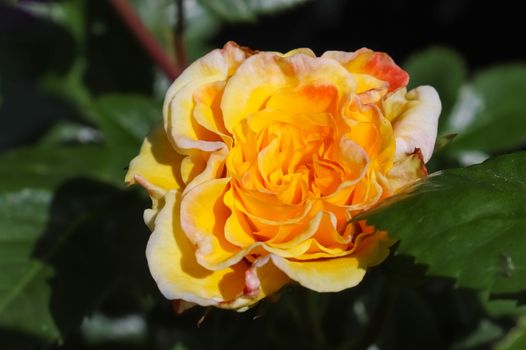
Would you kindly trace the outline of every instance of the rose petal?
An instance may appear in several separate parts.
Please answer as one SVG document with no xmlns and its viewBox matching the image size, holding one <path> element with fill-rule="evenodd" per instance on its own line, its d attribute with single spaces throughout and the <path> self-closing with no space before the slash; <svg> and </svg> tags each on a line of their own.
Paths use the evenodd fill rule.
<svg viewBox="0 0 526 350">
<path fill-rule="evenodd" d="M 242 293 L 245 285 L 245 272 L 248 266 L 242 262 L 219 271 L 209 271 L 198 264 L 195 258 L 195 249 L 193 245 L 181 229 L 179 214 L 180 194 L 172 191 L 167 193 L 164 206 L 155 220 L 155 228 L 148 242 L 146 253 L 151 273 L 163 295 L 169 299 L 183 299 L 203 306 L 214 305 L 233 300 Z"/>
<path fill-rule="evenodd" d="M 307 84 L 292 90 L 287 90 L 281 91 L 273 95 L 266 104 L 267 109 L 287 112 L 296 114 L 303 113 L 320 113 L 326 111 L 332 104 L 337 102 L 338 92 L 337 88 L 335 86 L 328 84 Z"/>
<path fill-rule="evenodd" d="M 176 152 L 170 143 L 163 128 L 159 125 L 153 129 L 149 136 L 144 140 L 139 153 L 130 163 L 129 168 L 125 177 L 125 183 L 130 184 L 137 183 L 135 176 L 137 175 L 144 179 L 151 184 L 165 190 L 177 190 L 184 186 L 183 182 L 180 175 L 180 168 L 183 157 Z"/>
<path fill-rule="evenodd" d="M 316 55 L 311 49 L 307 48 L 298 48 L 289 51 L 281 56 L 286 57 L 288 57 L 293 56 L 299 54 L 301 54 L 312 57 L 316 57 Z"/>
<path fill-rule="evenodd" d="M 299 86 L 308 85 L 325 86 L 329 85 L 337 87 L 341 93 L 348 93 L 355 89 L 355 79 L 339 64 L 333 60 L 312 57 L 301 53 L 285 57 L 269 52 L 263 52 L 250 57 L 241 64 L 235 74 L 226 84 L 221 105 L 226 129 L 231 132 L 241 121 L 253 113 L 262 109 L 268 98 L 280 90 L 286 88 L 293 89 Z M 330 88 L 323 93 L 334 94 Z M 317 94 L 318 90 L 310 92 Z"/>
<path fill-rule="evenodd" d="M 252 56 L 246 59 L 237 70 L 234 76 L 230 78 L 225 87 L 221 104 L 225 126 L 228 131 L 232 132 L 235 126 L 245 118 L 252 113 L 260 110 L 266 99 L 279 89 L 287 85 L 287 78 L 277 61 L 278 56 L 276 53 L 264 52 Z"/>
<path fill-rule="evenodd" d="M 254 244 L 255 240 L 248 223 L 247 222 L 245 215 L 234 208 L 232 208 L 232 214 L 228 218 L 225 224 L 224 233 L 227 240 L 231 243 L 237 246 L 245 248 L 250 246 Z M 231 190 L 229 190 L 225 195 L 224 200 L 226 205 L 228 206 L 230 200 L 226 197 L 231 197 L 229 194 Z"/>
<path fill-rule="evenodd" d="M 189 181 L 184 189 L 183 194 L 184 195 L 194 187 L 204 182 L 215 179 L 221 178 L 223 173 L 225 160 L 228 153 L 228 151 L 225 146 L 217 151 L 210 153 L 207 161 L 206 162 L 206 166 L 202 168 L 200 173 L 194 177 L 189 179 Z"/>
<path fill-rule="evenodd" d="M 188 238 L 195 246 L 195 252 L 197 260 L 202 266 L 210 270 L 220 270 L 237 263 L 245 257 L 253 247 L 249 247 L 243 249 L 230 243 L 225 237 L 224 229 L 227 218 L 231 215 L 229 208 L 224 203 L 224 196 L 225 192 L 228 188 L 230 180 L 229 178 L 218 179 L 210 180 L 195 186 L 183 196 L 181 206 L 181 225 Z"/>
<path fill-rule="evenodd" d="M 438 94 L 434 88 L 430 86 L 421 86 L 408 92 L 406 96 L 409 105 L 404 113 L 394 120 L 393 128 L 393 132 L 396 139 L 396 155 L 411 154 L 417 149 L 421 150 L 423 156 L 424 162 L 428 162 L 432 155 L 437 134 L 438 120 L 441 110 L 441 103 Z"/>
<path fill-rule="evenodd" d="M 330 51 L 325 52 L 321 57 L 335 60 L 341 63 L 348 70 L 357 76 L 359 91 L 361 92 L 370 89 L 375 89 L 383 86 L 370 77 L 374 77 L 381 81 L 387 82 L 389 86 L 389 91 L 394 91 L 402 87 L 406 86 L 409 80 L 409 75 L 394 62 L 388 54 L 381 52 L 375 52 L 367 48 L 363 48 L 354 52 Z"/>
<path fill-rule="evenodd" d="M 216 49 L 193 63 L 178 77 L 167 91 L 163 108 L 165 128 L 168 132 L 172 142 L 182 151 L 193 148 L 209 151 L 217 150 L 223 143 L 206 136 L 211 132 L 215 132 L 220 140 L 225 131 L 220 122 L 211 120 L 205 125 L 200 125 L 194 121 L 193 112 L 195 104 L 194 93 L 198 99 L 198 105 L 208 100 L 212 105 L 213 99 L 198 95 L 218 94 L 218 87 L 221 91 L 224 83 L 235 71 L 241 62 L 243 62 L 250 53 L 230 41 L 221 49 Z M 203 116 L 204 109 L 201 105 L 198 109 L 202 122 L 207 122 Z"/>
<path fill-rule="evenodd" d="M 280 270 L 274 265 L 269 256 L 262 256 L 254 261 L 251 267 L 245 272 L 245 295 L 255 297 L 260 299 L 277 291 L 284 285 L 290 282 L 290 280 L 287 275 Z"/>
<path fill-rule="evenodd" d="M 194 116 L 195 102 L 193 98 L 194 94 L 203 92 L 202 90 L 209 89 L 213 86 L 222 81 L 222 77 L 211 76 L 209 77 L 202 77 L 183 86 L 172 98 L 169 108 L 169 117 L 165 117 L 165 128 L 168 132 L 174 145 L 178 148 L 179 152 L 187 154 L 189 149 L 196 149 L 208 152 L 212 152 L 224 147 L 224 143 L 221 137 L 222 131 L 218 128 L 211 131 L 197 123 Z M 201 105 L 200 111 L 204 109 Z M 212 127 L 212 124 L 207 125 Z"/>
<path fill-rule="evenodd" d="M 272 259 L 275 265 L 289 276 L 293 280 L 305 287 L 318 292 L 337 292 L 357 285 L 364 277 L 367 267 L 381 263 L 389 255 L 389 248 L 393 243 L 384 232 L 379 232 L 369 236 L 360 243 L 358 250 L 351 255 L 337 258 L 329 259 L 306 261 L 295 261 L 272 255 Z"/>
<path fill-rule="evenodd" d="M 225 81 L 218 81 L 193 94 L 194 103 L 193 118 L 198 125 L 207 130 L 213 135 L 219 136 L 230 148 L 232 145 L 232 139 L 228 132 L 224 127 L 222 113 L 220 107 L 220 102 L 222 97 L 222 93 L 225 85 Z"/>
<path fill-rule="evenodd" d="M 390 187 L 393 194 L 397 192 L 405 186 L 411 184 L 420 179 L 428 175 L 423 158 L 423 156 L 419 148 L 412 154 L 403 154 L 396 159 L 392 168 L 387 175 Z"/>
<path fill-rule="evenodd" d="M 153 202 L 152 209 L 145 211 L 145 221 L 153 230 L 147 252 L 150 269 L 163 294 L 172 299 L 183 299 L 191 303 L 244 310 L 260 299 L 276 291 L 291 279 L 310 289 L 321 292 L 338 291 L 359 284 L 368 267 L 385 260 L 393 241 L 387 235 L 362 222 L 349 224 L 353 217 L 396 192 L 403 186 L 425 176 L 424 161 L 428 160 L 433 149 L 440 103 L 434 89 L 424 86 L 406 93 L 408 76 L 388 55 L 364 49 L 352 53 L 328 52 L 318 59 L 309 49 L 297 49 L 284 54 L 272 52 L 255 53 L 229 42 L 222 50 L 215 50 L 189 67 L 169 89 L 164 106 L 164 138 L 161 143 L 167 164 L 159 161 L 154 153 L 157 141 L 145 142 L 140 154 L 131 164 L 127 182 L 140 184 L 148 190 Z"/>
</svg>

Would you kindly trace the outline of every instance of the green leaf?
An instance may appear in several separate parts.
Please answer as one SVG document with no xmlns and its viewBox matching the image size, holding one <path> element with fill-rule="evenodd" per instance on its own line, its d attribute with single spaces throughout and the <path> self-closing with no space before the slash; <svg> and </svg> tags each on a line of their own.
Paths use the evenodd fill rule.
<svg viewBox="0 0 526 350">
<path fill-rule="evenodd" d="M 122 186 L 126 168 L 133 157 L 137 154 L 144 139 L 155 124 L 162 121 L 162 103 L 155 99 L 142 95 L 132 94 L 116 94 L 104 95 L 98 98 L 92 98 L 81 82 L 82 72 L 84 68 L 82 62 L 78 62 L 65 77 L 61 77 L 49 75 L 43 81 L 43 86 L 53 94 L 76 105 L 81 115 L 100 129 L 101 133 L 89 127 L 67 124 L 60 124 L 40 141 L 46 143 L 53 142 L 66 136 L 75 138 L 81 143 L 102 143 L 107 161 L 107 171 L 113 183 Z"/>
<path fill-rule="evenodd" d="M 526 307 L 521 305 L 520 300 L 520 295 L 516 294 L 491 294 L 487 291 L 479 291 L 479 298 L 480 302 L 483 307 L 486 314 L 491 317 L 495 319 L 506 317 L 516 318 L 517 317 L 526 314 Z"/>
<path fill-rule="evenodd" d="M 307 2 L 309 0 L 273 0 L 269 1 L 253 0 L 226 0 L 222 1 L 210 0 L 198 0 L 202 5 L 221 18 L 227 21 L 254 21 L 258 15 L 272 13 L 299 5 Z"/>
<path fill-rule="evenodd" d="M 132 193 L 123 192 L 109 186 L 89 181 L 72 181 L 68 179 L 81 176 L 109 180 L 110 159 L 104 147 L 95 145 L 57 146 L 56 141 L 64 141 L 51 135 L 46 144 L 38 147 L 12 151 L 0 157 L 0 255 L 0 333 L 7 330 L 11 338 L 30 335 L 36 339 L 58 340 L 76 327 L 106 292 L 113 282 L 128 275 L 127 271 L 142 271 L 146 265 L 135 257 L 143 255 L 146 235 L 139 213 L 145 206 L 142 198 Z"/>
<path fill-rule="evenodd" d="M 433 152 L 434 154 L 438 152 L 446 146 L 452 141 L 456 138 L 457 134 L 453 133 L 454 134 L 445 134 L 437 137 L 435 144 L 435 146 Z"/>
<path fill-rule="evenodd" d="M 100 142 L 102 137 L 109 162 L 115 183 L 121 183 L 124 176 L 124 169 L 138 152 L 143 140 L 154 125 L 162 120 L 162 102 L 143 95 L 133 94 L 110 94 L 97 98 L 92 98 L 81 81 L 84 65 L 83 61 L 78 61 L 72 68 L 68 74 L 63 77 L 48 75 L 42 82 L 46 90 L 76 105 L 82 115 L 89 121 L 95 124 L 101 130 L 102 136 L 89 128 L 83 127 L 77 131 L 76 137 L 83 141 L 83 136 L 94 137 L 96 142 Z M 59 125 L 61 130 L 54 129 L 47 137 L 53 139 L 58 137 L 57 133 L 75 133 L 74 129 L 79 127 L 70 127 L 66 131 L 64 125 Z M 45 138 L 43 142 L 50 142 Z"/>
<path fill-rule="evenodd" d="M 213 14 L 196 0 L 183 2 L 184 8 L 185 25 L 184 36 L 184 44 L 189 60 L 192 61 L 202 56 L 212 49 L 209 42 L 211 37 L 220 30 L 221 22 L 220 18 Z M 176 25 L 177 16 L 176 13 L 176 2 L 172 0 L 132 0 L 131 2 L 143 22 L 152 33 L 168 55 L 173 56 L 175 51 L 174 44 L 173 31 Z M 167 86 L 160 91 L 163 96 Z M 165 78 L 161 75 L 155 79 Z M 163 81 L 156 82 L 156 85 Z"/>
<path fill-rule="evenodd" d="M 522 317 L 519 320 L 517 327 L 510 332 L 501 342 L 499 342 L 495 348 L 495 350 L 522 350 L 526 348 L 526 318 Z"/>
<path fill-rule="evenodd" d="M 452 345 L 452 350 L 470 350 L 477 349 L 483 346 L 500 338 L 504 334 L 501 328 L 495 324 L 487 320 L 482 319 L 476 329 L 464 339 L 453 346 Z"/>
<path fill-rule="evenodd" d="M 147 237 L 146 230 L 139 215 L 134 215 L 146 205 L 135 192 L 123 192 L 104 184 L 85 180 L 72 180 L 63 184 L 55 191 L 28 189 L 0 194 L 0 269 L 4 272 L 0 276 L 0 327 L 50 341 L 62 339 L 79 326 L 84 317 L 92 311 L 117 282 L 131 277 L 135 279 L 147 276 L 145 260 L 136 258 L 143 255 Z"/>
<path fill-rule="evenodd" d="M 53 269 L 32 256 L 35 244 L 45 228 L 48 216 L 49 206 L 52 200 L 52 190 L 68 177 L 82 175 L 94 175 L 101 170 L 98 166 L 103 164 L 104 155 L 100 148 L 87 146 L 67 148 L 44 147 L 14 151 L 0 157 L 0 228 L 0 268 L 3 272 L 0 278 L 0 325 L 12 329 L 29 333 L 42 338 L 57 339 L 60 334 L 50 314 L 47 310 L 50 294 L 50 289 L 46 281 L 53 273 Z"/>
<path fill-rule="evenodd" d="M 108 146 L 118 148 L 139 146 L 150 130 L 154 125 L 162 120 L 162 103 L 140 95 L 108 95 L 98 99 L 94 102 L 95 110 L 95 118 L 106 138 Z M 125 147 L 122 143 L 126 143 Z"/>
<path fill-rule="evenodd" d="M 26 188 L 50 190 L 57 186 L 67 178 L 78 176 L 91 177 L 101 179 L 108 179 L 108 160 L 106 152 L 102 147 L 89 145 L 81 146 L 57 147 L 45 146 L 12 151 L 0 157 L 0 193 L 21 191 Z"/>
<path fill-rule="evenodd" d="M 99 144 L 102 140 L 102 135 L 100 131 L 90 126 L 69 122 L 59 122 L 52 127 L 39 141 L 39 145 L 54 146 L 58 145 L 63 146 L 69 144 L 75 144 L 79 145 L 86 144 Z"/>
<path fill-rule="evenodd" d="M 464 60 L 457 52 L 449 48 L 441 47 L 432 47 L 412 55 L 404 65 L 410 76 L 409 88 L 413 88 L 422 85 L 430 85 L 436 88 L 440 96 L 443 108 L 439 122 L 439 132 L 443 132 L 446 125 L 453 106 L 455 104 L 460 88 L 464 82 L 467 72 Z"/>
<path fill-rule="evenodd" d="M 77 41 L 83 39 L 85 32 L 85 24 L 84 17 L 85 5 L 84 0 L 72 0 L 65 2 L 42 3 L 40 2 L 19 2 L 15 5 L 34 15 L 52 20 L 68 28 Z"/>
<path fill-rule="evenodd" d="M 496 293 L 514 293 L 526 289 L 526 263 L 524 231 L 526 224 L 526 209 L 524 202 L 526 195 L 526 151 L 492 159 L 480 165 L 459 169 L 452 169 L 429 177 L 411 192 L 392 198 L 376 209 L 364 214 L 363 217 L 380 229 L 387 230 L 391 236 L 400 240 L 398 253 L 414 256 L 416 262 L 428 265 L 428 274 L 456 278 L 459 286 L 471 288 L 486 289 Z"/>
<path fill-rule="evenodd" d="M 123 184 L 125 172 L 125 169 L 133 157 L 138 154 L 141 145 L 143 141 L 155 124 L 161 122 L 162 118 L 162 107 L 161 103 L 145 97 L 137 95 L 108 95 L 95 100 L 90 114 L 103 133 L 108 155 L 113 166 L 111 170 L 112 176 L 117 183 Z"/>
<path fill-rule="evenodd" d="M 493 153 L 509 150 L 526 143 L 526 110 L 524 106 L 524 96 L 526 96 L 526 65 L 521 64 L 497 66 L 482 72 L 475 77 L 472 84 L 463 88 L 458 102 L 449 121 L 449 129 L 459 134 L 447 149 L 450 154 L 456 155 L 465 151 L 479 151 Z"/>
<path fill-rule="evenodd" d="M 34 243 L 46 225 L 48 207 L 51 201 L 52 195 L 49 191 L 24 189 L 16 192 L 0 194 L 0 267 L 2 271 L 0 278 L 0 326 L 31 334 L 45 339 L 57 339 L 60 335 L 59 331 L 54 322 L 51 313 L 47 311 L 51 290 L 46 280 L 53 274 L 53 269 L 42 262 L 31 257 Z"/>
</svg>

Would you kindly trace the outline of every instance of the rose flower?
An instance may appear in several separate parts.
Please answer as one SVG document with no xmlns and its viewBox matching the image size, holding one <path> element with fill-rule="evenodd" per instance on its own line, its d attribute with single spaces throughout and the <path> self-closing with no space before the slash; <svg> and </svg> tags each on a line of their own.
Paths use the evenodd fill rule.
<svg viewBox="0 0 526 350">
<path fill-rule="evenodd" d="M 146 251 L 150 271 L 164 296 L 171 300 L 181 300 L 185 306 L 196 304 L 243 310 L 289 283 L 296 283 L 318 292 L 334 292 L 355 286 L 361 281 L 368 267 L 378 264 L 385 259 L 393 242 L 387 234 L 352 218 L 428 174 L 425 165 L 433 151 L 441 105 L 438 95 L 432 87 L 422 86 L 408 92 L 406 88 L 409 77 L 387 54 L 364 49 L 353 52 L 328 51 L 318 58 L 310 49 L 298 49 L 285 53 L 252 51 L 230 42 L 221 49 L 214 50 L 188 67 L 167 91 L 164 106 L 164 125 L 155 129 L 145 140 L 138 156 L 131 161 L 126 179 L 127 184 L 138 183 L 147 189 L 153 203 L 144 213 L 145 221 L 152 231 Z"/>
</svg>

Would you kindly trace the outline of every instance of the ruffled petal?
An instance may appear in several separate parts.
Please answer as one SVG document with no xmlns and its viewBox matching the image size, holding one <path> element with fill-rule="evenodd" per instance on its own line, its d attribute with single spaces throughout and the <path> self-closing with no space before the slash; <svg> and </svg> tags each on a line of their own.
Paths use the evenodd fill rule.
<svg viewBox="0 0 526 350">
<path fill-rule="evenodd" d="M 367 90 L 380 88 L 382 85 L 379 81 L 387 82 L 389 91 L 393 91 L 406 86 L 409 80 L 409 75 L 392 60 L 390 56 L 382 52 L 375 52 L 367 48 L 363 48 L 354 52 L 330 51 L 325 52 L 321 57 L 335 60 L 340 63 L 351 72 L 356 74 L 359 85 L 359 92 Z M 372 79 L 373 76 L 377 80 Z"/>
<path fill-rule="evenodd" d="M 199 149 L 205 151 L 213 151 L 221 148 L 225 137 L 224 129 L 221 118 L 219 106 L 215 101 L 219 101 L 225 81 L 234 73 L 239 65 L 252 53 L 246 49 L 241 48 L 235 43 L 229 42 L 221 49 L 216 49 L 193 63 L 178 77 L 167 91 L 163 108 L 165 128 L 174 145 L 183 153 L 188 149 Z"/>
<path fill-rule="evenodd" d="M 438 94 L 434 88 L 430 86 L 421 86 L 408 92 L 406 96 L 408 103 L 407 110 L 394 120 L 393 127 L 393 132 L 396 139 L 396 156 L 407 154 L 412 154 L 417 148 L 421 151 L 425 163 L 431 158 L 433 152 L 437 134 L 438 120 L 441 110 L 441 103 Z"/>
<path fill-rule="evenodd" d="M 392 194 L 397 192 L 402 188 L 413 183 L 418 180 L 427 176 L 428 174 L 420 149 L 416 149 L 413 154 L 404 154 L 397 157 L 392 168 L 387 175 Z"/>
<path fill-rule="evenodd" d="M 223 173 L 225 160 L 228 153 L 227 147 L 223 147 L 217 151 L 207 154 L 208 158 L 206 162 L 206 166 L 202 167 L 200 173 L 194 177 L 188 179 L 192 179 L 189 181 L 184 189 L 183 194 L 185 194 L 193 188 L 198 185 L 204 182 L 215 179 L 221 178 Z M 189 157 L 185 159 L 193 159 Z"/>
<path fill-rule="evenodd" d="M 260 110 L 267 98 L 280 89 L 287 85 L 287 77 L 278 63 L 279 54 L 268 52 L 264 52 L 252 56 L 245 60 L 237 70 L 235 75 L 230 78 L 225 87 L 221 104 L 225 127 L 230 132 L 245 118 L 252 113 Z"/>
<path fill-rule="evenodd" d="M 195 254 L 198 262 L 204 267 L 210 270 L 220 270 L 237 263 L 242 260 L 252 247 L 242 249 L 228 241 L 225 237 L 225 226 L 227 218 L 231 215 L 230 210 L 224 203 L 224 194 L 228 190 L 230 178 L 223 178 L 207 181 L 195 186 L 189 191 L 184 194 L 181 205 L 181 225 L 186 235 L 195 246 Z"/>
<path fill-rule="evenodd" d="M 334 85 L 326 84 L 307 84 L 291 90 L 281 91 L 271 96 L 265 107 L 270 110 L 280 111 L 297 114 L 304 113 L 310 113 L 312 114 L 324 112 L 333 104 L 337 103 L 338 91 Z"/>
<path fill-rule="evenodd" d="M 180 171 L 181 163 L 184 157 L 177 153 L 168 140 L 166 133 L 161 126 L 157 126 L 144 141 L 138 154 L 131 162 L 124 180 L 128 185 L 137 183 L 136 175 L 144 179 L 150 184 L 167 191 L 180 189 L 184 184 L 181 178 Z"/>
<path fill-rule="evenodd" d="M 215 50 L 190 66 L 170 87 L 164 105 L 164 129 L 157 128 L 144 143 L 140 154 L 131 163 L 126 179 L 129 184 L 138 183 L 147 189 L 153 202 L 152 209 L 145 210 L 145 220 L 153 232 L 148 244 L 147 257 L 152 274 L 166 298 L 180 300 L 180 310 L 192 304 L 209 305 L 242 311 L 292 281 L 319 292 L 334 292 L 355 286 L 362 280 L 367 268 L 384 261 L 394 241 L 384 232 L 377 232 L 363 221 L 349 223 L 352 218 L 426 175 L 425 164 L 433 151 L 440 105 L 436 90 L 426 86 L 407 92 L 408 75 L 386 54 L 364 49 L 351 53 L 331 51 L 318 58 L 309 49 L 297 49 L 284 54 L 273 52 L 256 52 L 228 43 L 222 50 Z"/>
<path fill-rule="evenodd" d="M 286 284 L 290 282 L 288 276 L 275 266 L 268 255 L 260 257 L 254 261 L 251 267 L 246 271 L 245 278 L 245 289 L 244 291 L 246 296 L 251 296 L 254 298 L 261 299 L 277 291 Z"/>
<path fill-rule="evenodd" d="M 226 129 L 231 132 L 241 121 L 264 107 L 268 99 L 282 89 L 293 89 L 300 87 L 299 99 L 306 95 L 315 96 L 323 101 L 328 96 L 330 100 L 334 94 L 333 87 L 337 88 L 342 93 L 347 93 L 354 90 L 356 81 L 340 64 L 332 60 L 317 58 L 301 53 L 296 53 L 289 56 L 283 56 L 276 53 L 262 52 L 250 57 L 241 64 L 235 74 L 226 84 L 221 105 Z M 279 93 L 273 103 L 277 106 L 284 106 L 279 102 Z M 314 87 L 302 88 L 301 86 L 310 86 Z"/>
<path fill-rule="evenodd" d="M 329 259 L 305 261 L 292 260 L 272 255 L 272 259 L 275 265 L 284 272 L 293 280 L 305 287 L 318 292 L 337 292 L 357 285 L 363 278 L 368 267 L 376 265 L 382 262 L 389 255 L 389 248 L 394 242 L 383 232 L 379 232 L 368 236 L 361 241 L 358 248 L 352 255 Z"/>
<path fill-rule="evenodd" d="M 194 247 L 181 228 L 179 215 L 180 203 L 180 193 L 171 191 L 166 194 L 164 206 L 156 217 L 154 229 L 148 243 L 146 253 L 149 267 L 152 275 L 163 295 L 170 300 L 181 299 L 205 306 L 214 305 L 218 306 L 222 303 L 233 302 L 238 296 L 243 294 L 245 286 L 245 272 L 249 266 L 242 262 L 218 271 L 211 271 L 204 268 L 196 261 Z"/>
</svg>

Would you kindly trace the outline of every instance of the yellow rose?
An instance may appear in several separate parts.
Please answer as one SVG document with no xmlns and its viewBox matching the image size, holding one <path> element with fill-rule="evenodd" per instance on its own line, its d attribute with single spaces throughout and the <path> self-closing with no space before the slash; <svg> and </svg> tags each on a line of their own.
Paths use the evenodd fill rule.
<svg viewBox="0 0 526 350">
<path fill-rule="evenodd" d="M 164 296 L 172 300 L 182 300 L 184 305 L 196 304 L 243 310 L 289 283 L 296 282 L 310 289 L 321 292 L 339 291 L 356 285 L 361 281 L 367 268 L 384 261 L 393 242 L 385 232 L 376 231 L 362 222 L 348 224 L 351 218 L 395 193 L 402 187 L 426 175 L 425 163 L 432 156 L 441 104 L 433 87 L 423 86 L 407 92 L 408 75 L 385 54 L 364 49 L 353 52 L 328 51 L 318 58 L 310 49 L 297 49 L 284 54 L 273 52 L 255 52 L 230 42 L 193 63 L 169 88 L 164 105 L 164 126 L 156 129 L 146 138 L 138 156 L 131 162 L 126 179 L 128 184 L 139 183 L 147 189 L 152 199 L 152 208 L 145 211 L 145 221 L 152 230 L 146 253 L 150 270 Z"/>
</svg>

